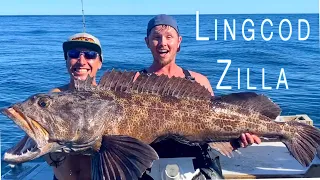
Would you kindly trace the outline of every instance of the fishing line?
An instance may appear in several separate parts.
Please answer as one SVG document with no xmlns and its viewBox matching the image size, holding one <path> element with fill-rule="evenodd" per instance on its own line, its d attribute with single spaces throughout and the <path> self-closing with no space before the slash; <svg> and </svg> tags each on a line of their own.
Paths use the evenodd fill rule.
<svg viewBox="0 0 320 180">
<path fill-rule="evenodd" d="M 84 13 L 83 4 L 83 0 L 81 0 L 82 8 L 82 16 L 83 26 L 83 30 L 84 34 L 86 29 L 85 28 L 85 20 Z"/>
</svg>

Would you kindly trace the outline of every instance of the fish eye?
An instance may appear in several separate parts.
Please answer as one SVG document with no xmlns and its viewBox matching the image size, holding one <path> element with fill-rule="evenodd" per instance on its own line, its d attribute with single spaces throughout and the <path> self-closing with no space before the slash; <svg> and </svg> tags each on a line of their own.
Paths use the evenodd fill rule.
<svg viewBox="0 0 320 180">
<path fill-rule="evenodd" d="M 45 108 L 49 106 L 50 105 L 50 101 L 46 98 L 40 98 L 38 102 L 38 105 L 43 108 Z"/>
</svg>

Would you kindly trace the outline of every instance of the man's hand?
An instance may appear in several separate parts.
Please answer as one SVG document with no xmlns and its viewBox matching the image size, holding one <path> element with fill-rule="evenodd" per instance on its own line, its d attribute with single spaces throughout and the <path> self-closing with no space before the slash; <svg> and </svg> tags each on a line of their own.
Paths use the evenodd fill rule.
<svg viewBox="0 0 320 180">
<path fill-rule="evenodd" d="M 242 134 L 241 134 L 240 138 L 241 142 L 240 144 L 242 148 L 244 148 L 253 144 L 254 143 L 259 144 L 261 143 L 261 139 L 257 136 L 253 134 L 248 133 L 244 133 Z"/>
<path fill-rule="evenodd" d="M 213 142 L 209 143 L 209 145 L 211 148 L 216 150 L 221 153 L 221 154 L 230 158 L 233 156 L 233 151 L 237 150 L 239 147 L 240 144 L 240 147 L 244 148 L 254 143 L 259 144 L 261 143 L 261 139 L 257 136 L 249 133 L 244 133 L 242 134 L 241 134 L 240 138 L 234 139 L 229 142 Z"/>
</svg>

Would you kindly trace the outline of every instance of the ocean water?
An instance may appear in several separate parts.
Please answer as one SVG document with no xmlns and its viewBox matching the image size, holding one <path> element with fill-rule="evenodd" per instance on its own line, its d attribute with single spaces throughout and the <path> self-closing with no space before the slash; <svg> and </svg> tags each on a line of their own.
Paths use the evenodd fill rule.
<svg viewBox="0 0 320 180">
<path fill-rule="evenodd" d="M 216 95 L 244 91 L 251 91 L 265 94 L 281 106 L 283 115 L 307 114 L 313 119 L 316 124 L 320 122 L 320 89 L 319 50 L 319 21 L 318 14 L 246 15 L 199 15 L 199 32 L 201 37 L 209 37 L 209 41 L 196 41 L 196 15 L 174 15 L 178 22 L 180 31 L 183 38 L 181 51 L 177 56 L 177 63 L 187 69 L 202 73 L 208 77 Z M 62 44 L 70 35 L 82 31 L 82 16 L 0 16 L 0 50 L 1 54 L 0 63 L 0 108 L 22 100 L 35 93 L 48 91 L 53 88 L 67 83 L 69 79 L 65 66 L 65 61 L 63 57 Z M 98 74 L 98 80 L 104 71 L 114 68 L 118 69 L 137 70 L 147 67 L 152 63 L 152 56 L 144 41 L 148 20 L 153 16 L 86 16 L 86 31 L 99 38 L 103 46 L 104 61 L 102 70 Z M 17 143 L 24 134 L 13 122 L 4 116 L 0 114 L 1 146 L 1 155 L 8 148 Z M 284 18 L 291 22 L 292 34 L 288 41 L 284 41 L 280 38 L 279 29 L 280 23 Z M 305 41 L 298 41 L 299 29 L 299 19 L 304 19 L 308 21 L 310 29 L 309 36 Z M 235 20 L 235 41 L 231 36 L 227 27 L 226 40 L 224 40 L 224 20 L 230 25 L 231 31 Z M 267 38 L 273 32 L 272 40 L 268 41 L 263 40 L 261 33 L 261 24 L 266 18 L 272 21 L 273 27 L 267 22 L 262 30 Z M 283 22 L 281 30 L 283 37 L 287 37 L 290 33 L 289 23 Z M 218 63 L 217 59 L 228 59 L 232 62 L 225 75 L 223 76 L 227 63 Z M 245 41 L 242 35 L 242 30 L 248 38 L 253 30 L 255 36 L 253 41 Z M 301 23 L 301 36 L 305 37 L 308 33 L 306 24 Z M 231 86 L 232 90 L 216 88 L 222 78 L 221 86 Z M 2 162 L 2 174 L 9 169 L 6 163 Z M 243 22 L 247 19 L 251 19 L 255 26 L 251 26 L 250 21 L 242 28 Z M 277 89 L 279 75 L 281 80 L 286 80 L 288 88 L 281 81 Z M 264 80 L 266 87 L 271 87 L 271 90 L 262 89 Z M 256 87 L 256 89 L 248 89 L 247 78 L 249 79 L 249 87 Z M 217 38 L 215 41 L 215 29 L 217 29 Z M 238 69 L 240 69 L 240 78 L 238 78 Z M 238 79 L 240 79 L 240 90 L 238 86 Z M 249 67 L 249 76 L 246 75 Z M 264 79 L 262 74 L 264 68 Z"/>
</svg>

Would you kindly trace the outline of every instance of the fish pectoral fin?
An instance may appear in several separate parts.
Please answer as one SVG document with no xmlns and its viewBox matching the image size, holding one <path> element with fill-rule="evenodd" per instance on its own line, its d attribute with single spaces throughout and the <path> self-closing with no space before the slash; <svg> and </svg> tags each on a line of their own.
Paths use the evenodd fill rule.
<svg viewBox="0 0 320 180">
<path fill-rule="evenodd" d="M 154 160 L 160 159 L 159 158 L 155 150 L 150 146 L 137 139 L 131 137 L 125 136 L 117 135 L 115 136 L 103 136 L 100 151 L 95 154 L 92 159 L 92 179 L 96 180 L 100 179 L 111 180 L 115 180 L 119 179 L 124 180 L 128 180 L 137 179 L 141 177 L 146 170 L 152 166 Z"/>
<path fill-rule="evenodd" d="M 221 154 L 230 158 L 234 156 L 233 153 L 233 152 L 235 149 L 230 142 L 210 142 L 212 143 L 208 143 L 211 148 L 217 151 Z"/>
</svg>

